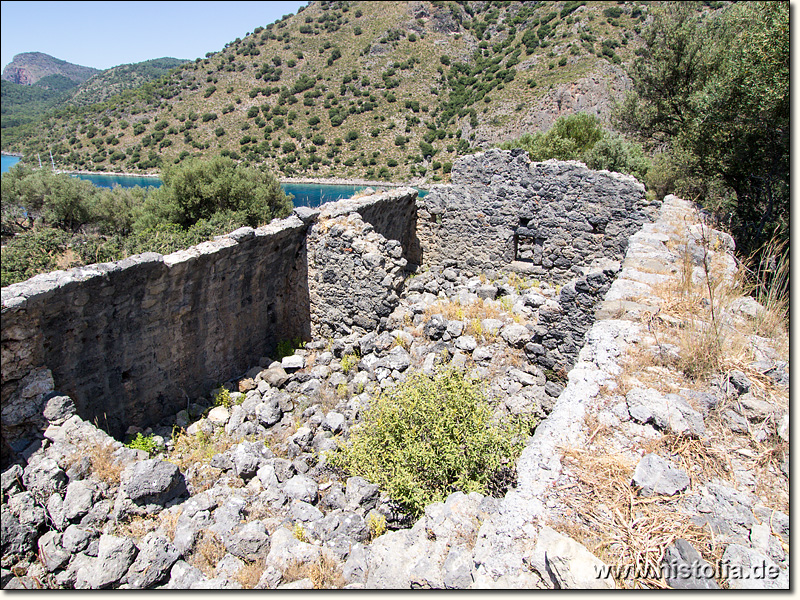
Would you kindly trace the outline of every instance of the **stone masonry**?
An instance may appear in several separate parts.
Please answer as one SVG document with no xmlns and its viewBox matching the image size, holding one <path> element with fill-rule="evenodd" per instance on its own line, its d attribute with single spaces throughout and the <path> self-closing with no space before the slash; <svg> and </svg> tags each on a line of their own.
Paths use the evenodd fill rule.
<svg viewBox="0 0 800 600">
<path fill-rule="evenodd" d="M 586 267 L 606 260 L 620 261 L 624 255 L 629 237 L 654 218 L 655 205 L 646 199 L 644 187 L 632 177 L 616 173 L 591 171 L 583 163 L 550 161 L 532 164 L 522 150 L 490 150 L 459 160 L 453 167 L 451 185 L 437 186 L 419 202 L 418 231 L 425 265 L 444 265 L 449 261 L 477 271 L 498 270 L 514 270 L 552 281 L 566 281 L 583 274 Z"/>
</svg>

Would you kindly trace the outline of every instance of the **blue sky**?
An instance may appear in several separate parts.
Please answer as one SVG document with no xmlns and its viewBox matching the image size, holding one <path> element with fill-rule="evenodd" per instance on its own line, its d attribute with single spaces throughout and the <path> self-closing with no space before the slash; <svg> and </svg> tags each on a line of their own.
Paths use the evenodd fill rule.
<svg viewBox="0 0 800 600">
<path fill-rule="evenodd" d="M 228 43 L 260 26 L 264 26 L 287 14 L 297 12 L 298 7 L 306 5 L 306 1 L 157 1 L 18 1 L 4 0 L 0 3 L 1 13 L 0 24 L 3 68 L 12 61 L 14 55 L 25 52 L 42 52 L 71 63 L 101 69 L 163 57 L 190 59 L 204 57 L 207 52 L 219 51 Z"/>
</svg>

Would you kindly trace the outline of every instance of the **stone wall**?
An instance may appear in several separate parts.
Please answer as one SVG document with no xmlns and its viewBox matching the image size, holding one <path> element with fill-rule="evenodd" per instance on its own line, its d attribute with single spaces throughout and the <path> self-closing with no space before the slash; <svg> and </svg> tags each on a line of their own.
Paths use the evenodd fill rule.
<svg viewBox="0 0 800 600">
<path fill-rule="evenodd" d="M 309 232 L 309 279 L 312 331 L 314 337 L 329 337 L 347 335 L 355 331 L 366 333 L 382 326 L 399 302 L 398 294 L 404 281 L 406 260 L 403 256 L 403 248 L 398 240 L 388 240 L 376 231 L 372 224 L 366 223 L 357 211 L 346 215 L 334 210 L 338 216 L 321 215 Z"/>
<path fill-rule="evenodd" d="M 421 249 L 417 233 L 417 195 L 414 188 L 398 188 L 383 192 L 323 205 L 322 214 L 325 219 L 358 212 L 363 220 L 371 225 L 377 233 L 389 240 L 400 241 L 404 258 L 411 264 L 417 266 L 421 264 Z"/>
<path fill-rule="evenodd" d="M 608 291 L 619 271 L 619 263 L 594 270 L 565 284 L 559 292 L 556 305 L 551 307 L 543 306 L 538 313 L 538 322 L 531 341 L 524 347 L 527 357 L 544 370 L 548 381 L 546 390 L 549 395 L 557 397 L 563 390 L 567 375 L 574 365 L 579 353 L 585 342 L 586 333 L 595 321 L 595 308 Z"/>
<path fill-rule="evenodd" d="M 258 229 L 243 228 L 216 240 L 165 256 L 151 252 L 121 261 L 44 274 L 2 289 L 2 424 L 4 454 L 7 441 L 41 425 L 41 407 L 52 390 L 73 397 L 80 415 L 118 436 L 131 424 L 147 426 L 186 407 L 188 400 L 204 395 L 215 385 L 239 375 L 273 352 L 280 340 L 311 339 L 313 319 L 315 334 L 328 335 L 359 328 L 365 331 L 376 327 L 394 310 L 407 256 L 415 253 L 416 190 L 405 188 L 325 205 L 322 211 L 298 208 L 293 216 Z"/>
<path fill-rule="evenodd" d="M 557 162 L 531 163 L 523 150 L 489 151 L 462 158 L 454 165 L 451 185 L 438 186 L 418 202 L 418 231 L 425 265 L 443 265 L 451 261 L 476 271 L 511 270 L 528 273 L 552 281 L 567 281 L 583 274 L 586 267 L 608 260 L 620 261 L 624 255 L 629 237 L 653 218 L 655 204 L 646 200 L 644 187 L 632 177 L 604 171 L 592 171 L 580 162 Z"/>
<path fill-rule="evenodd" d="M 168 255 L 144 254 L 121 261 L 41 275 L 2 289 L 2 391 L 4 431 L 14 424 L 15 404 L 18 383 L 32 370 L 46 366 L 51 370 L 57 391 L 72 396 L 82 417 L 96 420 L 116 436 L 132 423 L 151 423 L 186 406 L 188 398 L 205 394 L 211 386 L 245 370 L 283 339 L 310 335 L 305 238 L 306 225 L 295 216 L 256 230 L 245 227 L 223 238 Z"/>
</svg>

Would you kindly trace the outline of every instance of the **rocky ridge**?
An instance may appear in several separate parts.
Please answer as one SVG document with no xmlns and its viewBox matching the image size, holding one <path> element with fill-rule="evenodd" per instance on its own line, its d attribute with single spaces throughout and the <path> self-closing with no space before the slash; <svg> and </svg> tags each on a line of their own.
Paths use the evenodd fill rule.
<svg viewBox="0 0 800 600">
<path fill-rule="evenodd" d="M 722 560 L 750 574 L 763 564 L 776 578 L 649 578 L 649 584 L 691 587 L 737 586 L 788 587 L 788 460 L 787 365 L 770 339 L 749 337 L 756 359 L 701 389 L 687 387 L 668 367 L 683 350 L 656 328 L 675 324 L 661 288 L 684 273 L 702 283 L 704 261 L 711 255 L 720 265 L 721 278 L 733 276 L 730 238 L 683 222 L 694 213 L 689 204 L 668 196 L 657 220 L 632 237 L 621 271 L 605 296 L 566 381 L 539 363 L 539 325 L 574 299 L 575 283 L 561 287 L 518 277 L 488 277 L 447 262 L 397 284 L 388 272 L 386 289 L 398 294 L 391 311 L 368 329 L 316 340 L 280 360 L 265 359 L 237 380 L 143 433 L 154 435 L 155 455 L 126 447 L 77 415 L 70 399 L 52 391 L 52 377 L 41 371 L 28 382 L 32 393 L 48 393 L 43 412 L 49 424 L 43 438 L 24 452 L 27 461 L 3 472 L 2 585 L 7 589 L 25 587 L 211 589 L 247 587 L 452 588 L 576 588 L 642 585 L 644 577 L 597 577 L 595 568 L 643 560 L 646 565 Z M 517 463 L 516 485 L 501 498 L 456 492 L 414 523 L 371 482 L 330 469 L 324 454 L 355 425 L 372 395 L 419 370 L 431 373 L 444 361 L 487 381 L 487 394 L 498 414 L 534 414 L 543 419 Z M 354 216 L 333 216 L 329 224 L 353 245 L 397 268 L 401 263 L 383 237 Z M 597 536 L 628 524 L 635 533 L 660 540 L 652 548 L 598 543 Z M 730 329 L 752 321 L 764 307 L 742 299 L 723 316 Z M 614 517 L 614 482 L 629 496 L 630 523 Z M 768 444 L 776 450 L 757 472 L 757 444 Z M 751 452 L 732 454 L 728 464 L 712 460 L 731 447 Z M 609 473 L 611 492 L 600 488 L 592 473 Z M 673 524 L 667 532 L 648 526 L 649 522 Z"/>
<path fill-rule="evenodd" d="M 100 70 L 70 63 L 39 52 L 27 52 L 15 55 L 11 63 L 5 66 L 2 73 L 2 79 L 14 83 L 25 85 L 32 85 L 44 77 L 51 75 L 62 75 L 79 85 L 100 72 Z"/>
</svg>

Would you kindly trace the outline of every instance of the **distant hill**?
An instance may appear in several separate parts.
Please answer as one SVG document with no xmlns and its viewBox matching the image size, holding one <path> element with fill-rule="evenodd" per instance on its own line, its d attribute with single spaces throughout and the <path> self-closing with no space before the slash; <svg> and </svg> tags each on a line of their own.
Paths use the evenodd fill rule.
<svg viewBox="0 0 800 600">
<path fill-rule="evenodd" d="M 62 74 L 47 75 L 30 85 L 15 83 L 6 79 L 5 74 L 11 65 L 4 70 L 4 77 L 2 81 L 2 128 L 4 137 L 13 138 L 15 130 L 24 125 L 35 122 L 43 115 L 49 111 L 93 104 L 156 80 L 165 75 L 172 69 L 188 61 L 174 58 L 160 58 L 137 63 L 122 65 L 101 71 L 92 69 L 95 74 L 86 80 L 79 83 Z M 40 53 L 28 53 L 24 55 L 16 55 L 15 60 L 21 56 L 40 55 Z"/>
<path fill-rule="evenodd" d="M 15 55 L 11 63 L 4 68 L 2 74 L 2 80 L 22 85 L 32 85 L 49 76 L 60 75 L 70 80 L 76 84 L 82 83 L 101 72 L 99 69 L 77 65 L 61 60 L 40 52 L 29 52 Z"/>
<path fill-rule="evenodd" d="M 31 154 L 49 148 L 63 168 L 109 171 L 153 172 L 196 155 L 226 155 L 251 164 L 263 165 L 285 176 L 363 178 L 402 181 L 446 181 L 451 164 L 458 156 L 549 127 L 559 116 L 582 111 L 599 116 L 608 126 L 611 105 L 631 85 L 624 70 L 642 43 L 639 35 L 654 5 L 649 2 L 492 2 L 466 1 L 362 2 L 312 2 L 297 12 L 251 32 L 155 81 L 97 104 L 60 112 L 10 136 L 4 128 L 3 149 Z"/>
</svg>

